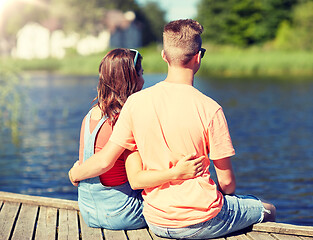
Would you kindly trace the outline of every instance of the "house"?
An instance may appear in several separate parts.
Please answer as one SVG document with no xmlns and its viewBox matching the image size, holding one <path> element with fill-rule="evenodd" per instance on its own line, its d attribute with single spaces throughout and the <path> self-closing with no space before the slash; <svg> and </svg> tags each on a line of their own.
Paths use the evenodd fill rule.
<svg viewBox="0 0 313 240">
<path fill-rule="evenodd" d="M 12 50 L 11 56 L 24 59 L 42 59 L 51 57 L 58 58 L 64 58 L 67 49 L 75 49 L 80 55 L 87 55 L 104 51 L 109 48 L 123 47 L 126 48 L 139 48 L 142 44 L 140 27 L 135 20 L 135 14 L 132 12 L 128 12 L 124 13 L 117 10 L 110 10 L 105 14 L 104 18 L 99 20 L 103 25 L 103 30 L 97 35 L 88 35 L 82 36 L 77 33 L 66 33 L 58 26 L 57 21 L 52 19 L 41 24 L 33 22 L 26 23 L 23 28 L 18 31 L 16 45 Z"/>
<path fill-rule="evenodd" d="M 37 23 L 29 23 L 23 27 L 17 34 L 17 40 L 16 44 L 15 57 L 26 59 L 31 59 L 35 58 L 42 59 L 50 57 L 50 31 Z"/>
</svg>

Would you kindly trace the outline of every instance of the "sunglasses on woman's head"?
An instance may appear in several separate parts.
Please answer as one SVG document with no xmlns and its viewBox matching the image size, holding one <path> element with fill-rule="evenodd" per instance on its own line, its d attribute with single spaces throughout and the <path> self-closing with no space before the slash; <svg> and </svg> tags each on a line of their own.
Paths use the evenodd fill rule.
<svg viewBox="0 0 313 240">
<path fill-rule="evenodd" d="M 138 59 L 139 52 L 135 49 L 131 49 L 129 50 L 135 52 L 134 63 L 134 65 L 135 67 Z"/>
</svg>

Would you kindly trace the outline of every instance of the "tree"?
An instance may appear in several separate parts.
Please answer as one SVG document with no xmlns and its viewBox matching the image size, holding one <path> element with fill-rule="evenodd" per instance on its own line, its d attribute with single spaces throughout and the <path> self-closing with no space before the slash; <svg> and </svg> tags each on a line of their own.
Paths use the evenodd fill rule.
<svg viewBox="0 0 313 240">
<path fill-rule="evenodd" d="M 249 46 L 247 45 L 262 43 L 274 38 L 278 27 L 282 21 L 291 19 L 291 8 L 298 0 L 201 0 L 201 1 L 198 7 L 198 19 L 200 23 L 202 23 L 205 29 L 203 36 L 204 40 L 220 44 L 231 44 L 239 46 Z"/>
<path fill-rule="evenodd" d="M 166 22 L 165 21 L 165 12 L 161 9 L 159 7 L 156 2 L 149 2 L 140 10 L 143 12 L 145 20 L 145 24 L 146 23 L 143 30 L 144 38 L 144 44 L 148 44 L 148 43 L 153 41 L 162 42 L 162 38 L 163 28 Z"/>
<path fill-rule="evenodd" d="M 124 12 L 128 11 L 132 11 L 136 12 L 140 10 L 138 6 L 134 0 L 90 0 L 86 1 L 68 0 L 51 0 L 51 10 L 54 16 L 60 20 L 65 30 L 68 29 L 83 33 L 97 33 L 103 30 L 103 24 L 101 21 L 103 17 L 108 10 L 118 9 Z"/>
<path fill-rule="evenodd" d="M 53 4 L 54 13 L 57 18 L 62 20 L 64 28 L 74 30 L 83 33 L 99 33 L 103 28 L 103 24 L 100 20 L 108 10 L 118 9 L 124 12 L 129 11 L 133 11 L 135 14 L 137 23 L 142 26 L 143 37 L 142 41 L 144 45 L 148 44 L 153 41 L 159 41 L 162 34 L 162 28 L 164 24 L 164 13 L 155 2 L 150 2 L 141 9 L 134 0 L 90 0 L 86 1 L 68 0 L 52 0 Z"/>
<path fill-rule="evenodd" d="M 313 31 L 312 33 L 313 25 L 313 1 L 304 2 L 295 6 L 292 13 L 292 17 L 291 21 L 284 21 L 280 26 L 277 32 L 277 35 L 274 42 L 275 47 L 281 49 L 289 50 L 294 49 L 313 50 Z"/>
<path fill-rule="evenodd" d="M 295 34 L 298 39 L 300 44 L 299 48 L 312 50 L 313 48 L 313 31 L 312 33 L 313 27 L 313 3 L 312 1 L 308 1 L 303 3 L 296 6 L 293 12 L 293 25 L 295 30 L 296 30 Z"/>
<path fill-rule="evenodd" d="M 19 1 L 12 1 L 7 5 L 5 10 L 0 18 L 0 38 L 2 37 L 8 39 L 15 39 L 15 36 L 19 29 L 23 27 L 25 23 L 31 21 L 39 22 L 46 18 L 48 11 L 47 7 L 45 3 L 39 4 L 30 4 L 25 2 Z"/>
</svg>

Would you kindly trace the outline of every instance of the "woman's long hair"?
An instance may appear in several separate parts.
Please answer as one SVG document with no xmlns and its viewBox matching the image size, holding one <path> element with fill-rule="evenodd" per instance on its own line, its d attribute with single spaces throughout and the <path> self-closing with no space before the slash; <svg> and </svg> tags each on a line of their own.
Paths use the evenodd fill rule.
<svg viewBox="0 0 313 240">
<path fill-rule="evenodd" d="M 98 105 L 102 112 L 102 116 L 107 115 L 110 123 L 114 125 L 121 110 L 128 97 L 132 94 L 142 89 L 142 85 L 139 81 L 139 72 L 141 68 L 141 64 L 142 56 L 139 54 L 136 66 L 134 66 L 134 59 L 136 52 L 131 50 L 127 49 L 118 48 L 110 51 L 102 60 L 99 67 L 99 81 L 97 89 L 99 95 L 93 100 L 98 102 L 94 105 Z"/>
</svg>

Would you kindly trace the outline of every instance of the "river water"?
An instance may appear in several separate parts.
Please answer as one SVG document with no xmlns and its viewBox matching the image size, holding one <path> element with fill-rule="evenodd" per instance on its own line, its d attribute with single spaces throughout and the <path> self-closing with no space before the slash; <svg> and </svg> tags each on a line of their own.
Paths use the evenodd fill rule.
<svg viewBox="0 0 313 240">
<path fill-rule="evenodd" d="M 237 180 L 237 194 L 253 194 L 270 201 L 276 205 L 278 214 L 277 221 L 281 222 L 313 226 L 313 81 L 271 81 L 267 79 L 249 80 L 232 80 L 224 81 L 213 79 L 196 78 L 195 87 L 221 104 L 225 112 L 236 153 L 233 162 Z M 67 171 L 78 158 L 78 146 L 80 126 L 82 119 L 89 109 L 91 102 L 96 94 L 97 77 L 43 75 L 38 74 L 29 77 L 26 86 L 22 85 L 23 100 L 18 135 L 13 140 L 9 129 L 2 129 L 0 139 L 0 191 L 5 191 L 25 194 L 77 200 L 77 189 L 72 186 L 68 180 Z M 145 87 L 151 86 L 157 82 L 164 79 L 165 75 L 145 75 Z"/>
</svg>

